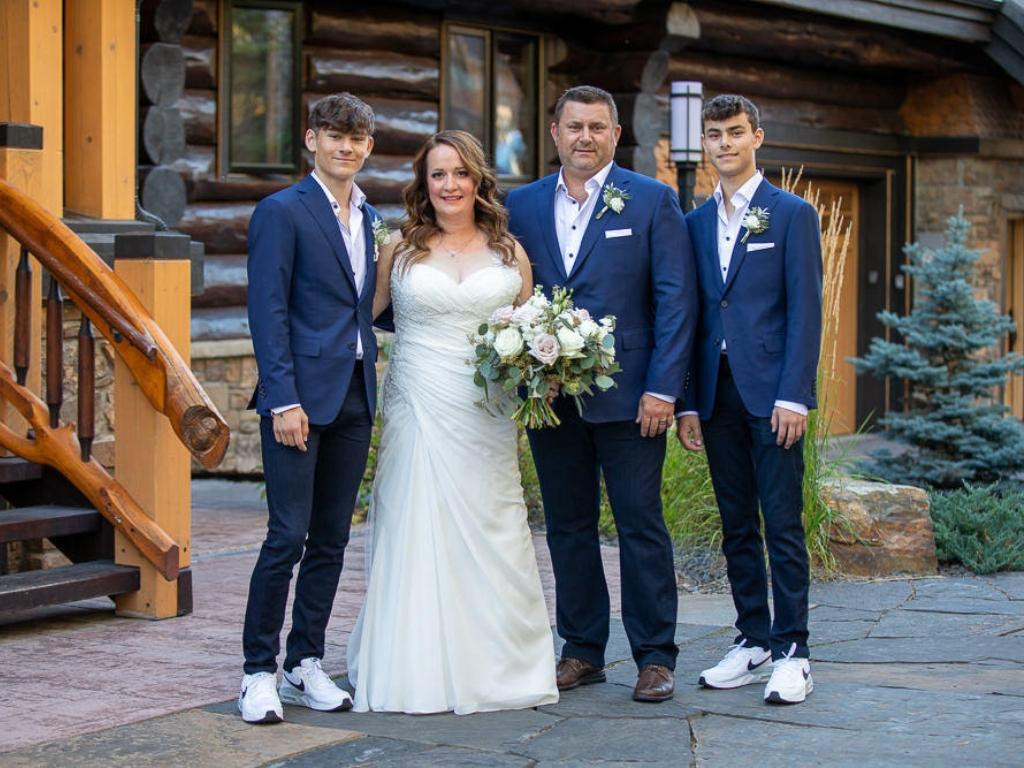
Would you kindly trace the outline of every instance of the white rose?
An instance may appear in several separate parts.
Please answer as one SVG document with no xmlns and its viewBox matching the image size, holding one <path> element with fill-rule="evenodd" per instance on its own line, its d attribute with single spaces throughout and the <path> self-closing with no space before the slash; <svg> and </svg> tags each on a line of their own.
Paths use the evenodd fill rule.
<svg viewBox="0 0 1024 768">
<path fill-rule="evenodd" d="M 522 336 L 516 328 L 510 327 L 498 332 L 495 336 L 493 346 L 495 350 L 501 358 L 507 358 L 512 357 L 520 353 L 524 346 L 524 341 Z"/>
<path fill-rule="evenodd" d="M 564 356 L 572 358 L 578 356 L 584 346 L 584 339 L 575 331 L 569 328 L 562 327 L 558 330 L 556 335 Z"/>
<path fill-rule="evenodd" d="M 585 338 L 591 338 L 598 332 L 599 328 L 598 324 L 593 321 L 588 319 L 581 322 L 578 328 L 578 332 Z"/>
<path fill-rule="evenodd" d="M 620 197 L 614 197 L 609 201 L 608 205 L 616 214 L 621 213 L 625 205 L 625 201 Z"/>
<path fill-rule="evenodd" d="M 751 212 L 747 212 L 741 221 L 741 226 L 747 229 L 757 229 L 760 225 L 760 221 L 756 215 Z"/>
</svg>

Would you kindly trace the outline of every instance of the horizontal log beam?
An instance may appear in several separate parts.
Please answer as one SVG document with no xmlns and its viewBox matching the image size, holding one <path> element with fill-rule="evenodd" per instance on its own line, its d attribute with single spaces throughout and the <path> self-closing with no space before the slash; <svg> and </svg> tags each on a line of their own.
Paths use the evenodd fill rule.
<svg viewBox="0 0 1024 768">
<path fill-rule="evenodd" d="M 862 75 L 858 77 L 819 70 L 815 71 L 784 65 L 768 66 L 762 61 L 734 58 L 715 58 L 690 52 L 673 54 L 667 80 L 697 80 L 704 83 L 705 92 L 728 93 L 742 93 L 752 97 L 764 95 L 773 98 L 798 99 L 827 104 L 860 107 L 866 103 L 878 108 L 898 109 L 905 95 L 905 88 L 901 82 L 890 80 L 874 80 Z"/>
<path fill-rule="evenodd" d="M 314 10 L 311 15 L 310 30 L 306 43 L 353 51 L 364 50 L 390 50 L 401 51 L 411 56 L 424 56 L 436 59 L 440 57 L 440 36 L 441 16 L 434 14 L 402 10 L 401 15 L 393 15 L 382 8 L 372 13 L 327 12 Z"/>
<path fill-rule="evenodd" d="M 244 305 L 239 306 L 210 308 L 198 308 L 193 311 L 191 321 L 191 338 L 193 342 L 221 340 L 250 337 L 251 333 L 249 328 L 247 311 Z"/>
<path fill-rule="evenodd" d="M 217 68 L 217 39 L 214 37 L 184 36 L 180 43 L 184 55 L 186 71 L 185 87 L 189 89 L 216 89 L 218 73 Z"/>
<path fill-rule="evenodd" d="M 937 44 L 920 36 L 888 31 L 875 25 L 830 21 L 826 18 L 780 14 L 777 9 L 759 8 L 754 5 L 737 14 L 735 4 L 717 4 L 709 5 L 700 4 L 693 9 L 699 22 L 700 36 L 688 44 L 691 49 L 744 57 L 785 61 L 804 67 L 827 67 L 860 72 L 865 69 L 899 71 L 937 72 L 961 69 L 975 60 L 978 66 L 984 62 L 980 51 L 948 41 Z"/>
<path fill-rule="evenodd" d="M 439 96 L 439 70 L 437 58 L 411 56 L 400 50 L 371 51 L 363 50 L 341 51 L 318 49 L 307 53 L 308 88 L 316 92 L 329 93 L 348 91 L 359 94 L 364 97 L 374 95 L 402 98 L 437 100 Z"/>
<path fill-rule="evenodd" d="M 204 291 L 193 297 L 192 304 L 193 308 L 208 308 L 245 306 L 247 299 L 247 254 L 227 254 L 225 255 L 207 256 L 204 260 Z"/>
<path fill-rule="evenodd" d="M 245 203 L 214 203 L 189 204 L 175 228 L 206 244 L 206 254 L 226 254 L 247 252 L 247 227 L 255 206 L 254 201 Z"/>
<path fill-rule="evenodd" d="M 217 103 L 216 92 L 211 90 L 187 90 L 177 101 L 174 106 L 181 113 L 184 129 L 185 140 L 191 145 L 216 145 L 217 141 L 216 123 L 217 115 Z"/>
</svg>

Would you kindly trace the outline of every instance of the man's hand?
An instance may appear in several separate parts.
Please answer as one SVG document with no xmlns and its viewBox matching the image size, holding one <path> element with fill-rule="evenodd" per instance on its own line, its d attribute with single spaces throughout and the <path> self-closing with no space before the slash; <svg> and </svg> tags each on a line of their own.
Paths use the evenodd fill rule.
<svg viewBox="0 0 1024 768">
<path fill-rule="evenodd" d="M 641 436 L 646 437 L 655 437 L 664 433 L 671 423 L 673 419 L 675 403 L 662 400 L 649 394 L 644 394 L 640 400 L 636 422 L 641 425 Z"/>
<path fill-rule="evenodd" d="M 272 419 L 275 440 L 280 444 L 298 449 L 304 452 L 307 450 L 307 442 L 309 431 L 309 420 L 303 408 L 299 406 L 277 414 L 273 414 Z"/>
<path fill-rule="evenodd" d="M 806 432 L 807 422 L 807 416 L 777 406 L 772 410 L 771 421 L 771 427 L 776 436 L 777 445 L 780 445 L 787 449 L 791 448 Z"/>
<path fill-rule="evenodd" d="M 678 419 L 677 428 L 677 437 L 681 445 L 687 450 L 698 452 L 704 449 L 702 435 L 699 417 L 695 414 L 685 414 Z"/>
</svg>

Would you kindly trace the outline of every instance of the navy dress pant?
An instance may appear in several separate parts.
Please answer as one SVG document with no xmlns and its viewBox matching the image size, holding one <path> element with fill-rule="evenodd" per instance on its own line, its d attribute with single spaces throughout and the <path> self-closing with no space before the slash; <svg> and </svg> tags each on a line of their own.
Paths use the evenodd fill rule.
<svg viewBox="0 0 1024 768">
<path fill-rule="evenodd" d="M 736 611 L 739 639 L 770 650 L 775 660 L 795 650 L 794 656 L 808 658 L 808 610 L 809 564 L 802 519 L 803 439 L 788 449 L 778 445 L 769 418 L 754 417 L 745 408 L 730 371 L 727 356 L 722 357 L 712 417 L 701 425 L 714 490 L 723 523 L 723 548 Z M 775 621 L 770 614 L 764 552 L 761 531 L 762 515 L 771 573 Z"/>
<path fill-rule="evenodd" d="M 243 635 L 244 672 L 275 671 L 290 582 L 295 565 L 300 562 L 293 605 L 291 630 L 287 639 L 284 669 L 290 670 L 304 658 L 323 658 L 325 633 L 338 585 L 359 485 L 366 465 L 372 427 L 361 367 L 358 362 L 341 409 L 331 424 L 310 426 L 306 452 L 275 442 L 271 417 L 261 417 L 262 452 L 269 517 L 267 534 L 251 578 Z"/>
<path fill-rule="evenodd" d="M 578 658 L 603 667 L 610 620 L 609 596 L 601 559 L 598 525 L 602 473 L 618 534 L 623 622 L 637 666 L 652 663 L 674 668 L 678 650 L 674 640 L 677 616 L 677 597 L 672 545 L 662 515 L 660 488 L 666 445 L 665 436 L 642 438 L 639 424 L 631 422 L 588 423 L 581 418 L 569 398 L 557 398 L 554 409 L 562 421 L 560 427 L 528 431 L 544 503 L 548 543 L 556 581 L 556 616 L 558 633 L 565 641 L 561 656 Z"/>
</svg>

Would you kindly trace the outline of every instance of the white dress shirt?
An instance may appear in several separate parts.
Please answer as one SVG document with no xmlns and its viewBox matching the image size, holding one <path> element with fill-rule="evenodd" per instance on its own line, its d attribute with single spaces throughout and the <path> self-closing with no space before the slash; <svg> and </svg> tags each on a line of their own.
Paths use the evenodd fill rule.
<svg viewBox="0 0 1024 768">
<path fill-rule="evenodd" d="M 561 168 L 556 185 L 554 214 L 557 238 L 565 270 L 567 276 L 571 274 L 579 256 L 579 251 L 589 223 L 598 204 L 603 205 L 601 191 L 604 186 L 613 164 L 609 163 L 584 183 L 584 189 L 588 196 L 581 204 L 569 194 Z M 667 402 L 674 402 L 675 398 L 652 392 L 645 393 Z"/>
<path fill-rule="evenodd" d="M 733 209 L 731 217 L 727 213 L 724 195 L 720 181 L 716 186 L 713 196 L 717 204 L 717 234 L 718 254 L 723 284 L 728 275 L 732 254 L 738 240 L 741 236 L 741 223 L 756 191 L 763 180 L 763 175 L 758 171 L 734 193 L 730 200 Z M 780 400 L 775 400 L 775 406 L 806 416 L 809 410 L 804 404 Z M 726 343 L 724 337 L 721 346 L 722 351 L 726 352 Z M 687 410 L 683 415 L 696 413 Z"/>
<path fill-rule="evenodd" d="M 584 183 L 584 188 L 587 195 L 585 202 L 580 203 L 570 195 L 560 169 L 555 192 L 555 222 L 557 238 L 564 264 L 566 275 L 571 274 L 578 257 L 583 238 L 596 206 L 601 200 L 601 191 L 610 172 L 611 162 Z"/>
<path fill-rule="evenodd" d="M 336 218 L 348 255 L 354 276 L 357 295 L 361 293 L 367 272 L 363 224 L 363 213 L 362 206 L 366 199 L 365 195 L 354 182 L 352 187 L 349 206 L 349 225 L 345 224 L 340 216 L 341 205 L 314 170 L 311 175 L 326 195 Z M 363 358 L 363 346 L 360 334 L 357 330 L 356 355 L 357 361 Z M 284 406 L 273 408 L 271 413 L 278 414 L 299 406 L 299 402 Z"/>
</svg>

